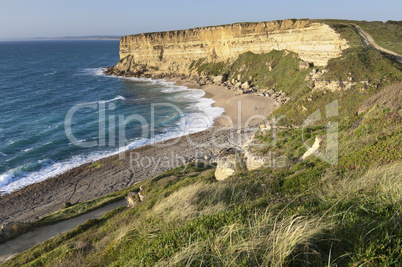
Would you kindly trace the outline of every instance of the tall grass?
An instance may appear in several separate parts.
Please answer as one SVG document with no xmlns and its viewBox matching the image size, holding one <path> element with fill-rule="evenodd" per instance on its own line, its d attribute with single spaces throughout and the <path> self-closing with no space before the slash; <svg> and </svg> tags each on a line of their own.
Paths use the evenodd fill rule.
<svg viewBox="0 0 402 267">
<path fill-rule="evenodd" d="M 320 233 L 327 226 L 317 217 L 311 218 L 294 215 L 289 217 L 285 217 L 281 219 L 269 211 L 263 214 L 257 213 L 246 223 L 236 223 L 222 227 L 216 235 L 206 240 L 195 240 L 189 244 L 168 260 L 160 261 L 158 266 L 189 266 L 202 265 L 206 263 L 221 266 L 244 266 L 244 264 L 256 266 L 283 266 L 288 260 L 289 255 L 295 253 L 297 249 L 304 249 L 308 248 L 309 241 Z M 303 251 L 303 253 L 311 253 L 314 251 Z"/>
<path fill-rule="evenodd" d="M 402 203 L 402 162 L 398 162 L 390 165 L 379 167 L 375 167 L 364 173 L 356 175 L 356 173 L 351 173 L 344 178 L 340 178 L 339 175 L 333 172 L 327 172 L 321 182 L 321 190 L 316 193 L 325 201 L 335 198 L 339 200 L 341 199 L 354 198 L 357 193 L 362 193 L 366 192 L 368 194 L 359 194 L 363 198 L 367 198 L 375 195 L 378 201 L 386 205 L 393 205 Z"/>
<path fill-rule="evenodd" d="M 196 183 L 180 189 L 158 202 L 148 214 L 150 216 L 163 217 L 165 221 L 170 222 L 177 220 L 191 219 L 204 214 L 212 214 L 225 209 L 225 204 L 221 201 L 219 201 L 221 195 L 225 189 L 225 185 L 217 183 L 213 184 Z"/>
<path fill-rule="evenodd" d="M 316 266 L 336 264 L 342 266 L 354 263 L 358 264 L 391 265 L 399 261 L 402 250 L 398 246 L 401 240 L 397 238 L 401 233 L 400 213 L 402 184 L 401 180 L 402 162 L 364 170 L 355 170 L 341 174 L 335 169 L 328 169 L 310 190 L 292 193 L 288 190 L 277 187 L 270 190 L 257 190 L 262 184 L 270 186 L 265 172 L 260 179 L 255 170 L 253 178 L 238 176 L 223 182 L 211 182 L 207 176 L 196 179 L 192 175 L 174 180 L 169 176 L 158 178 L 157 184 L 164 185 L 176 181 L 166 188 L 178 187 L 174 191 L 147 186 L 148 200 L 133 209 L 121 208 L 98 220 L 94 220 L 68 234 L 60 236 L 28 251 L 8 262 L 7 266 L 20 266 L 28 262 L 35 266 L 73 265 L 186 266 L 300 266 L 309 264 Z M 84 251 L 74 249 L 78 242 L 90 242 L 94 249 Z M 281 173 L 270 173 L 273 177 Z M 242 196 L 246 190 L 247 197 Z"/>
</svg>

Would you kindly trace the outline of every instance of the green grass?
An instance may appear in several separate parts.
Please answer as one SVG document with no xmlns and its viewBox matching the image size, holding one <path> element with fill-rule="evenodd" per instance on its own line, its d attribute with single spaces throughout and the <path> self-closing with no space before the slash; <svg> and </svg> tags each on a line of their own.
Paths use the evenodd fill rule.
<svg viewBox="0 0 402 267">
<path fill-rule="evenodd" d="M 102 166 L 103 165 L 99 162 L 97 161 L 92 164 L 88 166 L 88 168 L 97 169 L 97 168 L 101 168 Z"/>
<path fill-rule="evenodd" d="M 401 194 L 402 187 L 400 177 L 402 167 L 400 163 L 386 167 L 342 172 L 316 161 L 309 161 L 304 165 L 283 170 L 275 169 L 262 169 L 250 172 L 241 172 L 223 182 L 214 182 L 211 170 L 193 166 L 185 173 L 175 170 L 150 180 L 145 184 L 147 201 L 133 209 L 122 207 L 110 212 L 100 219 L 92 220 L 66 234 L 57 237 L 37 246 L 7 262 L 3 266 L 31 266 L 86 265 L 90 266 L 107 265 L 154 266 L 185 265 L 226 266 L 230 263 L 236 266 L 264 265 L 269 266 L 289 265 L 294 266 L 308 264 L 321 266 L 329 262 L 340 265 L 367 264 L 389 266 L 401 260 L 401 240 L 397 238 L 402 234 L 400 222 Z M 89 243 L 92 248 L 87 250 L 77 249 L 79 243 Z"/>
<path fill-rule="evenodd" d="M 353 115 L 351 121 L 339 127 L 339 165 L 332 166 L 313 156 L 302 162 L 297 160 L 306 150 L 303 143 L 311 144 L 316 136 L 326 136 L 326 124 L 309 127 L 303 131 L 299 128 L 284 129 L 277 132 L 276 144 L 272 144 L 272 132 L 259 133 L 255 139 L 267 145 L 261 149 L 260 154 L 271 152 L 284 153 L 289 160 L 285 168 L 262 168 L 252 171 L 240 170 L 222 183 L 215 180 L 212 167 L 192 164 L 187 168 L 176 168 L 143 182 L 145 202 L 132 209 L 121 207 L 96 220 L 91 220 L 69 233 L 45 242 L 5 263 L 4 266 L 61 266 L 82 265 L 179 266 L 183 265 L 222 266 L 283 266 L 325 265 L 352 266 L 360 265 L 377 266 L 393 266 L 402 260 L 401 240 L 402 230 L 400 211 L 402 207 L 402 155 L 399 149 L 402 140 L 401 125 L 402 112 L 399 107 L 385 108 L 376 102 L 369 110 L 358 116 Z M 79 244 L 88 244 L 89 249 L 83 250 Z M 121 198 L 128 190 L 118 194 Z"/>
<path fill-rule="evenodd" d="M 385 108 L 375 106 L 363 117 L 358 129 L 350 130 L 344 135 L 342 143 L 346 144 L 340 150 L 341 156 L 340 167 L 345 168 L 353 169 L 378 165 L 379 166 L 402 160 L 402 153 L 400 149 L 401 145 L 402 135 L 401 116 L 402 114 L 400 110 L 392 110 Z"/>
<path fill-rule="evenodd" d="M 245 53 L 232 62 L 205 63 L 205 59 L 194 61 L 189 68 L 210 75 L 227 75 L 235 80 L 240 73 L 242 82 L 249 81 L 261 87 L 284 91 L 291 99 L 274 112 L 274 116 L 285 115 L 278 125 L 283 126 L 274 134 L 272 130 L 257 133 L 254 141 L 260 145 L 254 150 L 261 155 L 275 154 L 286 157 L 286 167 L 264 167 L 251 171 L 240 169 L 225 181 L 216 181 L 213 167 L 193 163 L 186 168 L 177 168 L 124 190 L 61 210 L 36 222 L 40 226 L 51 224 L 89 211 L 107 203 L 121 199 L 130 191 L 137 191 L 141 184 L 146 200 L 134 208 L 120 207 L 108 213 L 100 219 L 90 220 L 68 233 L 55 237 L 17 256 L 2 266 L 190 266 L 398 266 L 402 260 L 402 155 L 400 151 L 402 136 L 402 110 L 396 99 L 398 91 L 386 85 L 402 81 L 402 66 L 378 52 L 364 47 L 359 38 L 348 25 L 350 21 L 333 21 L 326 21 L 343 36 L 348 38 L 351 48 L 345 51 L 340 58 L 330 60 L 323 78 L 332 81 L 346 80 L 349 76 L 358 81 L 368 81 L 372 86 L 355 86 L 350 89 L 333 92 L 326 90 L 312 90 L 305 79 L 312 68 L 298 71 L 298 59 L 295 54 L 278 51 L 260 55 Z M 300 162 L 300 158 L 307 150 L 305 144 L 311 146 L 317 136 L 324 138 L 319 151 L 325 152 L 327 127 L 329 121 L 338 123 L 339 163 L 334 166 L 312 156 Z M 384 23 L 363 23 L 357 23 L 375 37 L 382 29 Z M 322 120 L 302 129 L 303 121 L 316 110 L 321 110 Z M 338 116 L 326 119 L 325 106 L 336 99 L 338 104 Z M 385 43 L 396 38 L 389 30 L 396 26 L 391 22 L 383 34 Z M 365 112 L 357 114 L 358 108 L 370 98 L 378 95 Z"/>
<path fill-rule="evenodd" d="M 230 81 L 233 79 L 237 80 L 239 75 L 241 76 L 240 81 L 243 83 L 247 81 L 253 85 L 257 85 L 261 89 L 272 89 L 276 91 L 282 91 L 286 93 L 294 93 L 294 91 L 302 90 L 306 76 L 312 69 L 299 70 L 299 65 L 300 59 L 298 58 L 296 53 L 284 51 L 274 50 L 265 54 L 255 54 L 251 52 L 247 52 L 238 56 L 236 60 L 232 62 L 203 63 L 205 59 L 202 59 L 195 61 L 190 65 L 190 69 L 196 69 L 199 74 L 216 76 L 219 75 L 226 75 Z"/>
<path fill-rule="evenodd" d="M 122 207 L 110 212 L 100 219 L 92 220 L 66 234 L 57 237 L 35 247 L 7 262 L 3 266 L 61 266 L 84 265 L 92 266 L 105 265 L 158 266 L 183 265 L 248 266 L 252 265 L 273 266 L 301 266 L 308 264 L 321 267 L 329 262 L 333 265 L 344 266 L 366 265 L 373 266 L 393 266 L 402 260 L 401 242 L 402 230 L 400 209 L 402 201 L 401 156 L 399 150 L 389 151 L 394 160 L 380 162 L 383 167 L 375 167 L 375 163 L 385 158 L 383 154 L 376 152 L 376 158 L 363 160 L 361 164 L 351 168 L 343 164 L 334 167 L 314 157 L 302 162 L 290 161 L 286 168 L 263 168 L 252 171 L 240 171 L 223 182 L 215 181 L 212 166 L 191 165 L 186 169 L 180 168 L 169 171 L 142 183 L 146 200 L 140 205 L 132 209 Z M 343 127 L 340 134 L 340 161 L 356 164 L 351 158 L 356 153 L 366 149 L 370 142 L 387 142 L 400 146 L 400 118 L 392 110 L 375 106 L 362 115 L 360 124 L 357 128 Z M 277 146 L 287 152 L 289 157 L 298 156 L 303 152 L 303 141 L 300 129 L 286 129 L 278 133 Z M 325 134 L 325 127 L 319 126 L 306 129 L 305 140 L 311 140 L 317 135 Z M 265 142 L 273 141 L 266 135 L 259 135 L 258 139 Z M 80 244 L 88 244 L 89 249 L 80 249 Z M 383 143 L 378 147 L 385 147 Z"/>
<path fill-rule="evenodd" d="M 27 223 L 17 222 L 16 227 L 13 229 L 8 237 L 0 236 L 0 243 L 3 243 L 11 239 L 13 239 L 22 234 L 36 229 L 42 227 L 60 222 L 65 220 L 70 219 L 89 212 L 96 209 L 111 203 L 118 201 L 122 199 L 130 192 L 134 191 L 138 191 L 140 185 L 133 185 L 133 186 L 120 190 L 108 195 L 98 198 L 84 202 L 77 203 L 70 207 L 62 209 L 39 219 L 39 220 L 33 222 Z"/>
<path fill-rule="evenodd" d="M 153 70 L 158 71 L 159 69 L 159 67 L 157 66 L 150 66 L 149 68 Z"/>
<path fill-rule="evenodd" d="M 360 26 L 364 30 L 371 35 L 377 44 L 382 47 L 390 50 L 398 54 L 402 54 L 402 21 L 388 21 L 385 23 L 378 21 L 374 21 L 370 22 L 364 21 L 340 20 L 312 20 L 314 21 L 328 24 L 344 38 L 348 41 L 348 45 L 354 48 L 359 47 L 363 47 L 363 45 L 360 38 L 354 31 L 350 26 L 350 24 L 355 24 Z"/>
<path fill-rule="evenodd" d="M 371 35 L 377 44 L 382 47 L 390 50 L 402 56 L 402 21 L 388 21 L 385 23 L 377 21 L 371 22 L 360 21 L 356 23 L 364 30 Z"/>
<path fill-rule="evenodd" d="M 339 81 L 337 80 L 347 81 L 349 77 L 353 78 L 353 81 L 368 81 L 369 83 L 377 85 L 384 81 L 389 81 L 393 82 L 402 79 L 402 65 L 391 58 L 375 50 L 362 47 L 357 48 L 350 48 L 344 51 L 341 57 L 330 60 L 326 68 L 328 71 L 322 78 L 332 81 Z"/>
<path fill-rule="evenodd" d="M 307 117 L 315 111 L 336 100 L 338 101 L 339 111 L 339 116 L 343 121 L 342 125 L 346 125 L 354 120 L 354 114 L 361 103 L 369 97 L 375 94 L 388 85 L 402 80 L 402 64 L 392 60 L 388 56 L 384 55 L 377 51 L 362 47 L 357 48 L 350 48 L 344 51 L 341 57 L 330 60 L 326 68 L 327 72 L 319 80 L 332 81 L 347 81 L 350 76 L 357 84 L 350 89 L 332 92 L 328 90 L 314 90 L 303 83 L 295 90 L 290 91 L 287 95 L 291 97 L 288 104 L 273 112 L 275 116 L 285 115 L 286 119 L 281 122 L 287 122 L 287 126 L 294 125 L 300 126 Z M 364 80 L 368 84 L 359 83 Z"/>
</svg>

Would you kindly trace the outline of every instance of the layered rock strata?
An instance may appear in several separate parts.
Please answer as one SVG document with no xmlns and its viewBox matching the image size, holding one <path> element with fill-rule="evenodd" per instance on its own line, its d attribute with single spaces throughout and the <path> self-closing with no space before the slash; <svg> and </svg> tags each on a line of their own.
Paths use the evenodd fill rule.
<svg viewBox="0 0 402 267">
<path fill-rule="evenodd" d="M 320 23 L 314 23 L 307 20 L 299 20 L 294 22 L 290 20 L 253 23 L 238 23 L 229 25 L 197 28 L 193 29 L 132 35 L 122 37 L 120 41 L 120 61 L 109 74 L 140 76 L 146 72 L 152 73 L 154 77 L 160 75 L 191 75 L 193 71 L 189 68 L 195 61 L 206 58 L 206 62 L 218 62 L 222 61 L 229 62 L 236 59 L 238 55 L 250 51 L 257 54 L 268 53 L 273 50 L 286 50 L 295 52 L 304 61 L 319 66 L 325 66 L 330 58 L 339 57 L 342 51 L 348 47 L 346 40 L 341 38 L 330 26 Z"/>
</svg>

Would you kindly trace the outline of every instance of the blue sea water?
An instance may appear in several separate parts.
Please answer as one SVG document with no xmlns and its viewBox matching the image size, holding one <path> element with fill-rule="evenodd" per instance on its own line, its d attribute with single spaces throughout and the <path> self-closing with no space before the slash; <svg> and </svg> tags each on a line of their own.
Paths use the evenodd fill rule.
<svg viewBox="0 0 402 267">
<path fill-rule="evenodd" d="M 212 126 L 213 119 L 222 114 L 223 109 L 212 106 L 213 100 L 204 98 L 204 91 L 174 85 L 166 81 L 111 77 L 103 74 L 102 70 L 118 62 L 119 41 L 38 41 L 36 42 L 0 42 L 0 191 L 8 193 L 25 186 L 49 178 L 85 163 L 116 153 L 122 149 L 127 149 L 153 142 L 203 130 Z M 70 127 L 72 135 L 68 135 Z"/>
</svg>

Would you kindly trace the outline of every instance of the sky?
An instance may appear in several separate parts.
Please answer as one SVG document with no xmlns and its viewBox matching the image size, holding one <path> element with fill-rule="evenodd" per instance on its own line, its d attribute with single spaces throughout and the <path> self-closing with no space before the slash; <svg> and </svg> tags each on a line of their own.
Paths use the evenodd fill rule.
<svg viewBox="0 0 402 267">
<path fill-rule="evenodd" d="M 348 19 L 374 21 L 402 20 L 402 0 L 339 0 L 335 1 L 321 0 L 288 1 L 254 0 L 243 1 L 235 0 L 192 0 L 149 0 L 145 1 L 131 0 L 0 0 L 0 39 L 6 39 L 40 37 L 83 36 L 92 35 L 114 35 L 119 36 L 147 32 L 172 30 L 249 21 L 265 21 L 292 18 L 304 18 L 319 19 L 323 18 L 340 19 Z"/>
</svg>

